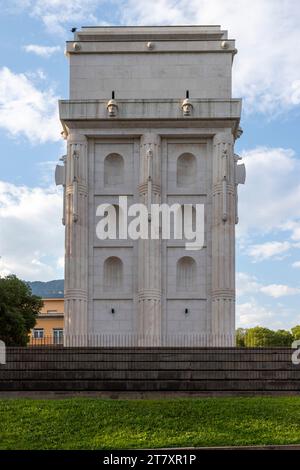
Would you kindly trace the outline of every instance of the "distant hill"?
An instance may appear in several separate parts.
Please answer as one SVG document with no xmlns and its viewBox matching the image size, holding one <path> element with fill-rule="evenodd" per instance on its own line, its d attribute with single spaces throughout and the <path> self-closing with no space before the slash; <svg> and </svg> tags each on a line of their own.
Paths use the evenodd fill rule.
<svg viewBox="0 0 300 470">
<path fill-rule="evenodd" d="M 31 288 L 34 295 L 40 296 L 43 298 L 63 298 L 64 296 L 64 280 L 51 280 L 53 281 L 43 282 L 39 281 L 27 282 L 28 284 Z"/>
</svg>

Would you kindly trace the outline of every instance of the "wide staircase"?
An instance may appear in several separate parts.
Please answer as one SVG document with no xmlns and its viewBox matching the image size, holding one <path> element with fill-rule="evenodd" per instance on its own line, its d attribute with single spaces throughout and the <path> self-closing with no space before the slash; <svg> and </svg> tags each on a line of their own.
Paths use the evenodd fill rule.
<svg viewBox="0 0 300 470">
<path fill-rule="evenodd" d="M 208 348 L 156 347 L 152 348 L 114 347 L 107 348 L 99 347 L 44 347 L 7 348 L 6 365 L 0 364 L 0 391 L 108 391 L 147 392 L 151 391 L 162 392 L 214 392 L 223 393 L 234 392 L 239 393 L 243 392 L 296 393 L 300 390 L 300 366 L 292 363 L 293 348 Z"/>
</svg>

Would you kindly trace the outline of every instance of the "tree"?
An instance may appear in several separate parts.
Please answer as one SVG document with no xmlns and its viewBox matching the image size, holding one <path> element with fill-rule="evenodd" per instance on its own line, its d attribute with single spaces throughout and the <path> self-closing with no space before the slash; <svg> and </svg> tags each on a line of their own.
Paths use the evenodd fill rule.
<svg viewBox="0 0 300 470">
<path fill-rule="evenodd" d="M 267 347 L 274 346 L 275 338 L 275 332 L 269 329 L 264 327 L 257 326 L 252 328 L 247 329 L 247 331 L 245 335 L 245 346 L 248 347 Z"/>
<path fill-rule="evenodd" d="M 291 329 L 292 333 L 289 331 L 281 329 L 281 330 L 274 331 L 264 327 L 256 326 L 256 327 L 247 329 L 239 328 L 236 331 L 236 346 L 241 347 L 291 347 L 293 340 L 300 339 L 300 326 L 297 326 Z"/>
<path fill-rule="evenodd" d="M 300 338 L 300 325 L 296 325 L 295 327 L 291 328 L 291 331 L 293 336 L 293 340 L 299 340 Z"/>
<path fill-rule="evenodd" d="M 239 347 L 245 347 L 245 338 L 247 331 L 247 329 L 239 328 L 236 331 L 236 346 Z"/>
<path fill-rule="evenodd" d="M 23 281 L 19 279 L 14 275 L 9 275 L 0 279 L 0 338 L 8 346 L 24 346 L 28 343 L 30 330 L 34 327 L 36 320 L 38 314 L 43 305 L 42 299 L 32 294 L 30 287 Z"/>
<path fill-rule="evenodd" d="M 273 346 L 280 347 L 280 346 L 285 347 L 291 347 L 291 345 L 293 341 L 293 336 L 291 332 L 290 331 L 282 330 L 282 329 L 274 332 L 274 342 Z"/>
</svg>

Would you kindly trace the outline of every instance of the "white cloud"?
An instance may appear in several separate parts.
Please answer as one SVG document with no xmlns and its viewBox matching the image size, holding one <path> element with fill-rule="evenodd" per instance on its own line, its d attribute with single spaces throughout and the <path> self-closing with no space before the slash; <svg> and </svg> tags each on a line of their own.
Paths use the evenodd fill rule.
<svg viewBox="0 0 300 470">
<path fill-rule="evenodd" d="M 47 58 L 51 56 L 56 53 L 61 51 L 61 47 L 59 46 L 43 46 L 34 44 L 24 45 L 23 48 L 24 50 L 29 53 L 33 53 L 37 55 L 42 57 Z"/>
<path fill-rule="evenodd" d="M 269 233 L 272 231 L 285 230 L 290 231 L 295 240 L 298 235 L 300 241 L 300 184 L 299 180 L 300 168 L 300 160 L 295 156 L 295 152 L 290 149 L 259 147 L 252 150 L 242 152 L 243 160 L 246 166 L 247 176 L 247 180 L 245 185 L 239 187 L 239 215 L 240 222 L 237 229 L 237 233 L 241 237 L 249 235 L 254 236 L 258 234 Z"/>
<path fill-rule="evenodd" d="M 236 287 L 237 295 L 240 296 L 250 293 L 258 292 L 260 288 L 260 284 L 258 282 L 256 277 L 252 276 L 247 273 L 240 272 L 236 272 Z"/>
<path fill-rule="evenodd" d="M 273 258 L 278 259 L 282 259 L 281 254 L 288 252 L 292 245 L 287 241 L 283 242 L 271 241 L 260 244 L 251 245 L 248 250 L 248 254 L 253 258 L 255 262 L 263 261 L 267 259 Z"/>
<path fill-rule="evenodd" d="M 48 280 L 62 277 L 63 273 L 61 260 L 64 252 L 64 232 L 61 224 L 62 198 L 59 190 L 54 186 L 44 189 L 39 187 L 31 188 L 24 186 L 17 186 L 0 180 L 0 224 L 1 228 L 0 235 L 0 275 L 14 273 L 26 280 Z"/>
<path fill-rule="evenodd" d="M 275 313 L 270 309 L 258 304 L 253 298 L 249 301 L 241 304 L 237 304 L 236 309 L 236 319 L 237 327 L 242 327 L 247 328 L 254 327 L 258 325 L 263 326 L 273 324 L 276 317 Z"/>
<path fill-rule="evenodd" d="M 292 267 L 296 268 L 300 268 L 300 261 L 297 261 L 293 263 L 292 266 Z"/>
<path fill-rule="evenodd" d="M 255 294 L 262 293 L 268 296 L 275 298 L 279 298 L 285 296 L 295 295 L 300 294 L 300 288 L 281 284 L 273 284 L 265 285 L 259 282 L 256 277 L 247 273 L 239 272 L 236 275 L 236 288 L 238 297 L 242 297 L 248 294 Z"/>
<path fill-rule="evenodd" d="M 269 285 L 260 287 L 260 291 L 274 298 L 277 298 L 285 296 L 294 295 L 300 294 L 300 289 L 288 286 L 286 285 L 273 284 Z"/>
<path fill-rule="evenodd" d="M 300 81 L 299 77 L 300 55 L 295 53 L 295 48 L 300 41 L 300 12 L 298 0 L 252 0 L 250 8 L 248 0 L 177 0 L 157 0 L 153 2 L 146 0 L 128 0 L 113 3 L 114 9 L 110 16 L 113 22 L 147 25 L 198 24 L 221 24 L 222 28 L 229 30 L 229 36 L 236 39 L 239 53 L 235 58 L 233 78 L 234 84 L 234 95 L 245 97 L 244 110 L 249 111 L 260 111 L 272 115 L 300 104 Z M 37 18 L 43 22 L 49 32 L 66 37 L 69 27 L 83 24 L 107 24 L 100 19 L 103 15 L 100 10 L 102 5 L 111 7 L 110 3 L 103 0 L 74 0 L 70 3 L 63 0 L 13 0 L 13 4 L 20 9 L 27 10 L 31 16 Z M 12 8 L 10 1 L 8 8 Z"/>
<path fill-rule="evenodd" d="M 291 239 L 297 243 L 293 243 L 293 246 L 297 248 L 299 248 L 300 246 L 300 242 L 299 244 L 300 238 L 300 220 L 293 220 L 295 221 L 290 220 L 285 223 L 282 224 L 281 227 L 282 230 L 287 230 L 291 231 Z"/>
<path fill-rule="evenodd" d="M 57 267 L 61 269 L 64 269 L 65 263 L 65 258 L 66 257 L 62 256 L 58 258 L 57 263 Z"/>
<path fill-rule="evenodd" d="M 11 136 L 16 136 L 23 135 L 33 143 L 43 143 L 49 141 L 56 141 L 60 140 L 60 135 L 61 127 L 59 123 L 57 97 L 51 89 L 39 90 L 34 83 L 34 78 L 31 79 L 23 73 L 17 74 L 6 67 L 0 68 L 0 127 L 4 128 Z"/>
<path fill-rule="evenodd" d="M 272 305 L 264 304 L 253 296 L 246 300 L 247 301 L 238 302 L 236 306 L 236 321 L 237 327 L 249 328 L 257 326 L 257 325 L 262 326 L 276 330 L 281 328 L 288 329 L 300 324 L 300 318 L 299 309 L 288 308 L 281 303 L 276 302 L 275 304 L 273 299 L 272 301 Z"/>
<path fill-rule="evenodd" d="M 285 308 L 279 304 L 275 306 L 264 306 L 258 303 L 256 299 L 252 298 L 247 302 L 236 305 L 237 316 L 236 320 L 237 327 L 249 328 L 257 326 L 257 325 L 262 326 L 276 330 L 279 329 L 288 329 L 300 323 L 300 317 L 299 313 Z"/>
<path fill-rule="evenodd" d="M 245 97 L 245 109 L 270 113 L 276 113 L 283 109 L 287 109 L 300 104 L 300 82 L 299 77 L 300 55 L 295 54 L 295 47 L 300 41 L 300 12 L 298 0 L 252 0 L 250 5 L 248 0 L 186 0 L 175 1 L 171 0 L 159 0 L 152 2 L 145 0 L 129 0 L 122 8 L 123 20 L 128 24 L 221 24 L 222 28 L 229 30 L 229 36 L 236 39 L 239 52 L 235 59 L 233 78 L 234 82 L 234 95 Z"/>
<path fill-rule="evenodd" d="M 74 0 L 70 1 L 60 0 L 14 0 L 13 2 L 15 6 L 24 9 L 28 9 L 30 15 L 42 21 L 49 32 L 66 36 L 68 29 L 66 29 L 66 24 L 74 26 L 80 26 L 81 23 L 90 24 L 101 23 L 101 21 L 97 21 L 95 14 L 96 9 L 102 3 L 101 0 Z M 12 7 L 10 4 L 10 10 Z"/>
</svg>

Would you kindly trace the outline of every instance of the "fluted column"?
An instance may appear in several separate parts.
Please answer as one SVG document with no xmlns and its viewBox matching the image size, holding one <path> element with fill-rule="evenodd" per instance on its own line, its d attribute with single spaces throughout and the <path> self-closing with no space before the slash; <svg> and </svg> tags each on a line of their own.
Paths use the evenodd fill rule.
<svg viewBox="0 0 300 470">
<path fill-rule="evenodd" d="M 235 317 L 235 203 L 234 162 L 233 145 L 233 137 L 230 130 L 227 132 L 218 133 L 214 138 L 213 145 L 213 177 L 212 200 L 212 322 L 213 344 L 217 346 L 227 346 L 234 345 Z"/>
<path fill-rule="evenodd" d="M 161 338 L 161 239 L 151 239 L 150 223 L 151 219 L 150 213 L 152 203 L 160 204 L 161 196 L 160 186 L 161 176 L 161 158 L 160 137 L 153 133 L 145 134 L 141 137 L 140 152 L 140 183 L 139 188 L 140 202 L 146 205 L 148 209 L 149 231 L 148 229 L 149 239 L 140 239 L 138 253 L 139 258 L 138 265 L 138 301 L 139 305 L 138 314 L 138 328 L 139 344 L 151 346 L 159 345 Z"/>
<path fill-rule="evenodd" d="M 68 147 L 66 163 L 66 187 L 65 216 L 66 220 L 65 241 L 65 343 L 71 345 L 85 345 L 87 341 L 88 325 L 87 299 L 88 289 L 88 216 L 87 191 L 87 141 L 84 135 L 76 133 L 68 135 Z"/>
</svg>

